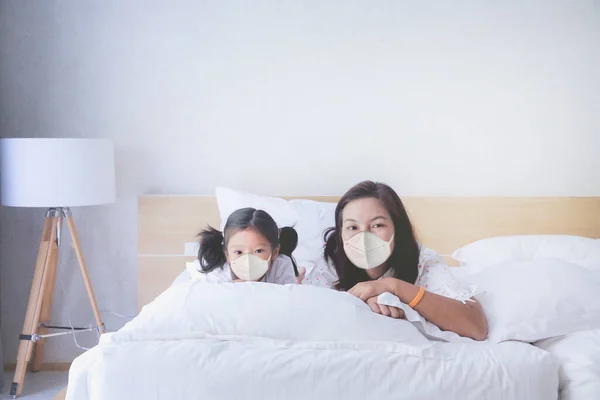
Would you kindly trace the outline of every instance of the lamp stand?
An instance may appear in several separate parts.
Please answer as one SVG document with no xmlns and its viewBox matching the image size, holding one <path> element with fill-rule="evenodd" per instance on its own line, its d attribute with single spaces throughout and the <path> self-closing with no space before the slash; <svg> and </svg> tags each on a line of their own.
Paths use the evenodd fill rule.
<svg viewBox="0 0 600 400">
<path fill-rule="evenodd" d="M 57 336 L 57 334 L 47 335 L 48 329 L 81 330 L 83 328 L 60 327 L 48 325 L 51 315 L 61 238 L 63 220 L 66 220 L 81 272 L 97 325 L 98 333 L 104 333 L 104 327 L 90 281 L 72 216 L 69 208 L 49 208 L 46 213 L 43 231 L 37 258 L 35 270 L 22 332 L 19 336 L 19 345 L 15 373 L 10 392 L 13 398 L 21 396 L 26 370 L 35 346 L 35 353 L 32 365 L 32 372 L 39 371 L 42 360 L 45 337 Z"/>
</svg>

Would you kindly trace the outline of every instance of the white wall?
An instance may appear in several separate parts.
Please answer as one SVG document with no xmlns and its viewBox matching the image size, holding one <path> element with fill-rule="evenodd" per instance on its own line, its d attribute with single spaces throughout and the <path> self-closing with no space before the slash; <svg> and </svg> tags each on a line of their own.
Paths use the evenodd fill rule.
<svg viewBox="0 0 600 400">
<path fill-rule="evenodd" d="M 119 203 L 75 212 L 100 307 L 127 314 L 135 312 L 136 282 L 136 195 L 144 193 L 210 194 L 217 184 L 268 194 L 339 194 L 361 179 L 383 180 L 393 185 L 402 195 L 521 195 L 600 196 L 600 4 L 596 1 L 522 1 L 492 2 L 468 1 L 244 1 L 65 1 L 5 0 L 0 3 L 0 131 L 3 136 L 66 137 L 107 137 L 115 141 Z M 42 211 L 0 208 L 1 321 L 6 363 L 14 360 L 39 238 Z M 67 251 L 61 265 L 66 294 L 58 292 L 55 307 L 56 322 L 65 324 L 70 313 L 75 324 L 89 324 L 93 320 L 73 256 Z M 78 352 L 69 338 L 50 341 L 46 361 L 70 360 Z M 120 318 L 105 314 L 109 329 L 121 326 Z M 84 345 L 94 344 L 93 335 L 82 336 Z"/>
</svg>

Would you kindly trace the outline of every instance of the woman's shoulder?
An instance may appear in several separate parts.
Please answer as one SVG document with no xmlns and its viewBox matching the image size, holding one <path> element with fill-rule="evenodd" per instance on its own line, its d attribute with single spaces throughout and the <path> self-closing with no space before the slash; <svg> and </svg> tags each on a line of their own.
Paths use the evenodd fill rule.
<svg viewBox="0 0 600 400">
<path fill-rule="evenodd" d="M 458 280 L 451 271 L 451 267 L 449 267 L 443 259 L 435 250 L 420 246 L 421 250 L 419 260 L 419 266 L 418 277 L 415 284 L 423 287 L 430 292 L 464 302 L 471 298 L 479 292 L 476 286 Z"/>
<path fill-rule="evenodd" d="M 303 284 L 333 288 L 338 279 L 334 266 L 323 256 L 318 259 L 314 261 L 313 265 L 307 270 L 306 275 L 302 283 Z"/>
<path fill-rule="evenodd" d="M 425 246 L 421 243 L 419 243 L 419 251 L 420 259 L 436 257 L 439 257 L 439 254 L 433 249 L 429 248 Z"/>
</svg>

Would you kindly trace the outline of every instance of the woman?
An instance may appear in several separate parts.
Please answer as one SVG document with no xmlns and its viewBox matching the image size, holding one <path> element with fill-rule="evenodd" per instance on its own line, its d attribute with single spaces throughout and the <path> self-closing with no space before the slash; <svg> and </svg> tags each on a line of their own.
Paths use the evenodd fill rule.
<svg viewBox="0 0 600 400">
<path fill-rule="evenodd" d="M 334 286 L 338 290 L 348 291 L 367 303 L 374 312 L 397 318 L 404 318 L 402 309 L 377 304 L 377 296 L 385 292 L 393 293 L 404 303 L 411 307 L 426 319 L 440 328 L 477 340 L 484 340 L 487 336 L 487 323 L 481 306 L 458 288 L 446 266 L 440 263 L 436 254 L 421 247 L 417 241 L 408 215 L 399 197 L 393 189 L 385 184 L 366 181 L 353 186 L 340 200 L 335 211 L 335 227 L 326 232 L 325 259 L 335 267 L 338 279 Z"/>
</svg>

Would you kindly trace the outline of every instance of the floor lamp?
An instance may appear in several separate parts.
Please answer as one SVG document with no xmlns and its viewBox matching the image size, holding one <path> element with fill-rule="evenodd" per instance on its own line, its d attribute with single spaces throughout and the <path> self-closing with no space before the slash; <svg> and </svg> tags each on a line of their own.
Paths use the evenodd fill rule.
<svg viewBox="0 0 600 400">
<path fill-rule="evenodd" d="M 98 331 L 102 333 L 104 328 L 84 260 L 83 254 L 71 212 L 69 207 L 86 206 L 115 202 L 115 179 L 113 145 L 110 141 L 99 139 L 0 139 L 0 176 L 2 205 L 16 207 L 41 207 L 47 209 L 23 329 L 20 335 L 16 367 L 10 393 L 14 398 L 22 393 L 24 378 L 35 347 L 35 353 L 32 365 L 32 371 L 39 371 L 43 355 L 43 348 L 46 338 L 59 335 L 47 333 L 51 330 L 69 330 L 73 328 L 50 325 L 51 313 L 63 223 L 66 222 L 95 319 Z"/>
</svg>

